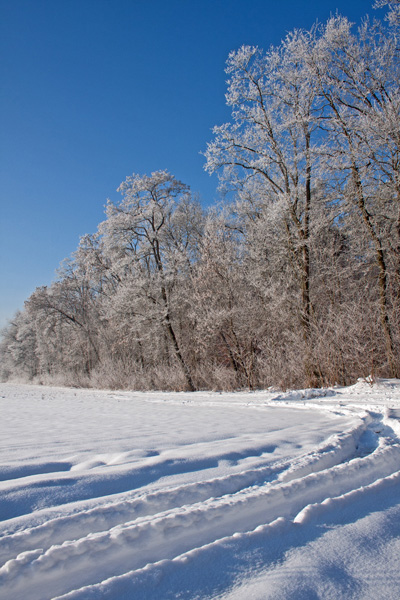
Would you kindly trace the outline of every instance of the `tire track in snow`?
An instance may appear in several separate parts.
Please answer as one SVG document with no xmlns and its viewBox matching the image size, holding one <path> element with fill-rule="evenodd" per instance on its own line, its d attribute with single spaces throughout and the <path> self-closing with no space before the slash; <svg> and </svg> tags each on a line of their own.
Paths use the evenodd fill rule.
<svg viewBox="0 0 400 600">
<path fill-rule="evenodd" d="M 357 446 L 367 427 L 368 419 L 364 418 L 361 424 L 339 435 L 335 434 L 313 452 L 305 454 L 291 460 L 278 461 L 274 464 L 263 467 L 255 468 L 201 482 L 182 485 L 171 489 L 139 494 L 133 499 L 122 498 L 104 506 L 87 509 L 64 516 L 47 520 L 42 524 L 4 537 L 0 545 L 0 566 L 23 551 L 34 550 L 39 547 L 44 551 L 53 545 L 91 533 L 99 532 L 135 518 L 151 515 L 181 506 L 205 501 L 210 498 L 236 493 L 246 488 L 275 480 L 286 481 L 325 469 L 354 456 Z M 221 454 L 219 458 L 225 459 L 227 454 Z"/>
<path fill-rule="evenodd" d="M 16 600 L 24 595 L 18 596 L 18 589 L 26 590 L 26 578 L 29 577 L 30 600 L 44 600 L 42 586 L 45 579 L 49 599 L 56 594 L 67 594 L 57 575 L 60 568 L 69 571 L 76 587 L 84 586 L 106 578 L 143 568 L 146 564 L 172 558 L 193 548 L 213 543 L 217 539 L 240 533 L 242 534 L 280 518 L 293 519 L 306 507 L 369 485 L 383 476 L 389 476 L 397 470 L 400 459 L 400 445 L 391 437 L 379 438 L 377 447 L 367 456 L 352 458 L 356 454 L 354 442 L 359 442 L 366 430 L 366 425 L 353 429 L 352 437 L 353 451 L 352 455 L 339 464 L 318 469 L 318 461 L 312 455 L 303 457 L 304 464 L 299 463 L 297 469 L 282 471 L 275 481 L 245 487 L 235 493 L 230 493 L 198 502 L 178 506 L 126 522 L 97 533 L 91 533 L 78 539 L 51 546 L 46 551 L 39 549 L 23 553 L 6 563 L 0 571 L 0 583 L 5 590 L 12 583 Z M 339 445 L 337 440 L 322 458 L 322 463 L 329 457 L 337 462 L 340 456 Z M 379 425 L 379 415 L 373 415 L 365 423 L 374 431 Z"/>
<path fill-rule="evenodd" d="M 160 456 L 158 452 L 152 453 L 138 464 L 136 460 L 133 465 L 127 458 L 127 464 L 122 470 L 120 465 L 115 465 L 113 458 L 108 463 L 98 459 L 92 459 L 79 464 L 61 463 L 70 466 L 69 470 L 63 468 L 51 469 L 56 463 L 45 463 L 37 465 L 29 465 L 22 470 L 10 469 L 12 482 L 7 479 L 0 482 L 0 493 L 2 493 L 1 520 L 8 520 L 33 512 L 47 492 L 51 497 L 52 506 L 81 501 L 131 491 L 156 482 L 162 478 L 216 468 L 220 462 L 226 461 L 233 464 L 251 458 L 257 457 L 274 452 L 277 446 L 269 444 L 242 448 L 232 451 L 224 451 L 224 440 L 205 444 L 199 443 L 189 444 L 184 447 L 185 457 L 182 459 L 182 448 L 164 451 Z M 23 498 L 23 502 L 15 502 L 16 496 Z M 202 456 L 203 446 L 207 451 L 207 455 Z M 6 467 L 1 470 L 5 473 L 10 470 Z M 213 447 L 211 454 L 209 447 Z"/>
<path fill-rule="evenodd" d="M 197 548 L 193 548 L 181 555 L 148 564 L 143 568 L 127 572 L 119 576 L 113 576 L 101 582 L 73 590 L 55 598 L 54 600 L 79 600 L 119 598 L 123 593 L 124 597 L 155 599 L 162 597 L 172 598 L 168 584 L 163 585 L 165 597 L 160 590 L 154 591 L 154 582 L 168 582 L 170 578 L 184 582 L 190 580 L 192 574 L 196 576 L 196 564 L 202 564 L 212 568 L 215 564 L 219 565 L 223 561 L 226 569 L 225 580 L 221 582 L 221 575 L 211 587 L 217 590 L 213 597 L 223 598 L 218 592 L 226 589 L 234 584 L 243 565 L 242 553 L 247 553 L 249 548 L 261 545 L 265 552 L 268 547 L 268 561 L 275 562 L 280 552 L 274 545 L 274 537 L 279 537 L 281 545 L 282 536 L 295 531 L 293 528 L 299 527 L 329 512 L 334 516 L 342 515 L 342 510 L 356 502 L 374 499 L 378 493 L 387 495 L 392 487 L 400 484 L 400 470 L 389 476 L 378 480 L 368 486 L 362 487 L 343 495 L 327 499 L 321 503 L 308 506 L 291 521 L 281 517 L 270 523 L 258 526 L 254 530 L 243 533 L 236 533 Z M 247 558 L 248 569 L 254 567 L 254 556 Z M 288 537 L 285 546 L 291 544 Z M 311 541 L 308 535 L 306 541 Z M 310 538 L 314 539 L 315 532 Z M 207 594 L 207 599 L 212 596 Z"/>
</svg>

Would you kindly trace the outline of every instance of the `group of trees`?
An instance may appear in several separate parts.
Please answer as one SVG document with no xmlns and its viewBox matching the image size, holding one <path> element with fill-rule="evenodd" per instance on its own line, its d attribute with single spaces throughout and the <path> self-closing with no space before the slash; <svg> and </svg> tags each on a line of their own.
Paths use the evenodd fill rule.
<svg viewBox="0 0 400 600">
<path fill-rule="evenodd" d="M 132 175 L 120 186 L 121 202 L 107 204 L 106 218 L 94 235 L 84 236 L 73 256 L 62 264 L 56 283 L 36 290 L 4 332 L 0 350 L 2 376 L 116 387 L 186 389 L 347 384 L 366 374 L 400 377 L 400 98 L 399 37 L 400 1 L 380 0 L 389 7 L 385 23 L 365 21 L 356 32 L 344 17 L 337 16 L 309 31 L 293 31 L 280 45 L 265 52 L 247 45 L 230 54 L 227 65 L 228 80 L 227 103 L 233 109 L 231 122 L 214 129 L 214 137 L 205 154 L 207 171 L 219 173 L 226 202 L 206 212 L 185 185 L 163 170 L 148 176 Z"/>
</svg>

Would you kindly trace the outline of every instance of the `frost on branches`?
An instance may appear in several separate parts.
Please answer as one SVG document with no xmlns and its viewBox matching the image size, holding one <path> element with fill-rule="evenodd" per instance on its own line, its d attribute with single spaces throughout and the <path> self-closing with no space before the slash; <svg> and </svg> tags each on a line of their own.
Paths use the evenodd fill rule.
<svg viewBox="0 0 400 600">
<path fill-rule="evenodd" d="M 308 31 L 297 30 L 266 51 L 246 45 L 230 53 L 227 63 L 227 103 L 231 110 L 231 121 L 216 127 L 205 154 L 207 172 L 219 174 L 222 191 L 230 193 L 222 206 L 204 210 L 186 185 L 165 171 L 130 176 L 120 185 L 121 202 L 107 204 L 106 217 L 95 234 L 83 237 L 76 252 L 59 269 L 57 281 L 47 288 L 38 288 L 3 333 L 0 350 L 2 378 L 98 386 L 180 390 L 318 386 L 330 384 L 348 384 L 365 375 L 400 376 L 400 133 L 399 2 L 382 0 L 376 4 L 387 9 L 384 21 L 364 22 L 357 31 L 345 17 L 336 16 Z"/>
</svg>

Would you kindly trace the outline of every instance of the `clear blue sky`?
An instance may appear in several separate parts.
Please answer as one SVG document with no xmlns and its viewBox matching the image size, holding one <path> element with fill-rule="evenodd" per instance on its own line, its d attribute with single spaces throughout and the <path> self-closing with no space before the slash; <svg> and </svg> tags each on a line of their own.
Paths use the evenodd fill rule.
<svg viewBox="0 0 400 600">
<path fill-rule="evenodd" d="M 4 325 L 36 287 L 50 284 L 61 261 L 75 250 L 82 234 L 95 232 L 103 217 L 106 198 L 119 199 L 115 189 L 130 174 L 166 169 L 197 191 L 206 205 L 217 199 L 217 177 L 205 174 L 202 153 L 211 137 L 211 128 L 230 119 L 225 102 L 225 62 L 230 51 L 246 43 L 266 48 L 279 42 L 293 28 L 310 28 L 317 18 L 322 23 L 338 10 L 356 23 L 368 12 L 380 16 L 383 12 L 371 10 L 372 0 L 7 0 L 0 0 L 1 105 L 0 116 L 0 326 Z"/>
</svg>

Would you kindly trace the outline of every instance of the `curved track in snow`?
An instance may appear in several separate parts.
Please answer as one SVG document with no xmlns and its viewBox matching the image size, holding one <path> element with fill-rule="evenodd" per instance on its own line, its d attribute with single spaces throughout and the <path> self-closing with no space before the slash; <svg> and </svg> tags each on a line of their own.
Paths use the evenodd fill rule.
<svg viewBox="0 0 400 600">
<path fill-rule="evenodd" d="M 361 506 L 400 487 L 400 382 L 382 382 L 375 387 L 361 381 L 351 388 L 325 391 L 312 390 L 282 394 L 138 394 L 60 390 L 2 385 L 3 412 L 10 431 L 3 434 L 0 474 L 0 510 L 2 514 L 0 548 L 0 599 L 33 600 L 107 598 L 222 598 L 240 579 L 241 569 L 244 580 L 255 567 L 262 570 L 282 559 L 291 549 L 316 538 L 314 523 L 336 518 L 344 508 Z M 51 409 L 53 415 L 47 428 L 42 424 Z M 11 426 L 13 413 L 22 422 Z M 282 597 L 272 592 L 264 597 Z"/>
</svg>

